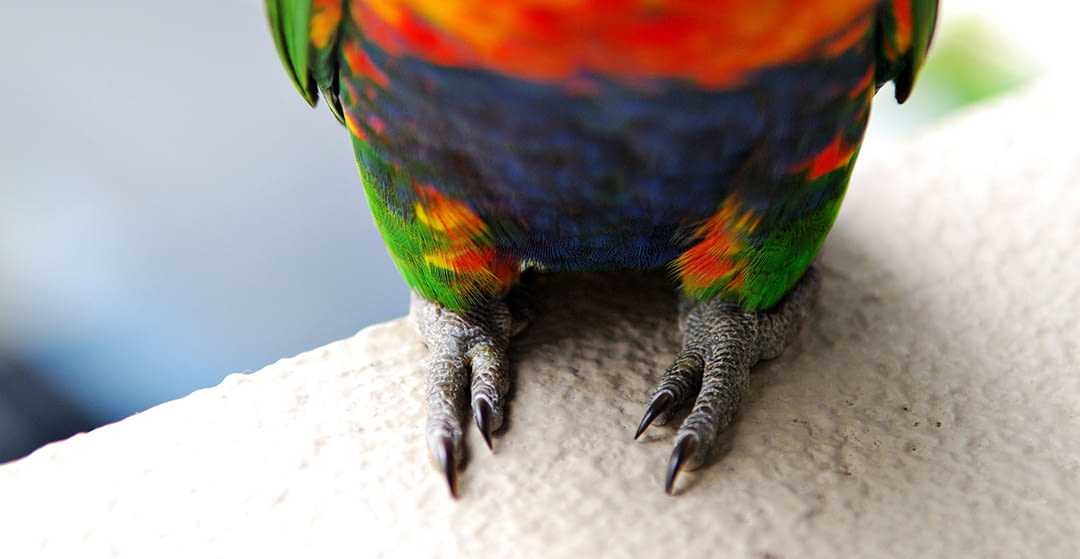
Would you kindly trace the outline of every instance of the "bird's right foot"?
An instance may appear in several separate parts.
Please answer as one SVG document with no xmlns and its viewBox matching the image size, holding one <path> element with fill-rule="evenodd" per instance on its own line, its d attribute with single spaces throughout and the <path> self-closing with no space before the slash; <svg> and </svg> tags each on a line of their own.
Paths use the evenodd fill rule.
<svg viewBox="0 0 1080 559">
<path fill-rule="evenodd" d="M 427 371 L 427 416 L 426 439 L 431 457 L 446 479 L 452 496 L 457 496 L 457 475 L 464 458 L 463 419 L 471 408 L 473 419 L 487 446 L 492 449 L 491 433 L 498 430 L 503 423 L 504 401 L 509 389 L 508 350 L 513 323 L 510 311 L 504 302 L 496 299 L 465 312 L 455 312 L 437 303 L 425 299 L 413 293 L 410 310 L 431 356 Z"/>
</svg>

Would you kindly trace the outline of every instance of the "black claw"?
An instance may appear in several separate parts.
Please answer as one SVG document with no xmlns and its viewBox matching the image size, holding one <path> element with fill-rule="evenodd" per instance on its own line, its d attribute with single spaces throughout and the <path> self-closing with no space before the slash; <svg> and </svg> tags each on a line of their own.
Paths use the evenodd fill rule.
<svg viewBox="0 0 1080 559">
<path fill-rule="evenodd" d="M 433 457 L 444 474 L 447 481 L 450 492 L 453 498 L 458 498 L 456 483 L 456 467 L 454 459 L 454 448 L 453 439 L 448 435 L 444 435 L 440 437 L 440 443 L 437 447 Z"/>
<path fill-rule="evenodd" d="M 634 436 L 635 440 L 639 438 L 644 431 L 651 425 L 654 420 L 662 414 L 668 412 L 674 403 L 674 396 L 668 392 L 661 392 L 654 397 L 652 401 L 648 404 L 644 415 L 638 427 Z"/>
<path fill-rule="evenodd" d="M 674 495 L 673 491 L 676 478 L 690 457 L 696 453 L 699 446 L 699 443 L 696 435 L 690 434 L 680 439 L 675 446 L 669 460 L 664 488 L 665 492 L 669 495 Z"/>
<path fill-rule="evenodd" d="M 474 418 L 476 425 L 482 436 L 489 450 L 493 450 L 491 438 L 491 417 L 493 413 L 491 404 L 486 398 L 478 398 L 473 402 Z"/>
</svg>

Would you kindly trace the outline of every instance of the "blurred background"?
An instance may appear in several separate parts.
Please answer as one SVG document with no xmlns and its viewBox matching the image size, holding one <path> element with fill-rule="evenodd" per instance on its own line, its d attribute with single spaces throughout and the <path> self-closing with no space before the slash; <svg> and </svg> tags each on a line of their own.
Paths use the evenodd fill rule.
<svg viewBox="0 0 1080 559">
<path fill-rule="evenodd" d="M 274 361 L 349 336 L 365 326 L 406 314 L 408 296 L 369 217 L 345 131 L 325 110 L 311 111 L 294 91 L 278 61 L 265 24 L 261 0 L 187 0 L 181 3 L 134 0 L 23 2 L 0 0 L 0 233 L 0 462 L 14 459 L 47 442 L 115 420 L 219 382 L 228 373 L 254 371 Z M 878 149 L 961 108 L 1017 88 L 1056 67 L 1072 69 L 1075 49 L 1063 49 L 1074 18 L 1036 9 L 1050 1 L 945 0 L 933 54 L 912 99 L 899 111 L 887 90 L 880 93 L 865 150 Z"/>
</svg>

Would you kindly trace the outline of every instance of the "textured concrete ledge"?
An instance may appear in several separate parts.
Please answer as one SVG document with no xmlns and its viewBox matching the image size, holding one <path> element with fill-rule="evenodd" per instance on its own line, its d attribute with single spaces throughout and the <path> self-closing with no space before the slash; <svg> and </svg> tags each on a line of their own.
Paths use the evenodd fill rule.
<svg viewBox="0 0 1080 559">
<path fill-rule="evenodd" d="M 706 469 L 683 477 L 681 497 L 667 498 L 659 487 L 672 431 L 653 428 L 641 443 L 630 438 L 654 380 L 678 348 L 674 308 L 662 277 L 633 274 L 566 276 L 544 280 L 537 289 L 539 316 L 517 341 L 511 418 L 490 455 L 473 432 L 468 439 L 472 456 L 456 503 L 428 464 L 422 439 L 422 349 L 406 319 L 384 324 L 248 375 L 231 375 L 220 385 L 37 452 L 0 468 L 0 555 L 74 557 L 399 556 L 538 557 L 594 556 L 851 557 L 1080 557 L 1080 324 L 1080 259 L 1080 148 L 1075 140 L 1078 111 L 1066 88 L 1046 84 L 1030 93 L 970 114 L 893 150 L 868 145 L 842 215 L 823 255 L 824 291 L 808 326 L 785 355 L 756 369 L 752 389 L 722 456 Z"/>
</svg>

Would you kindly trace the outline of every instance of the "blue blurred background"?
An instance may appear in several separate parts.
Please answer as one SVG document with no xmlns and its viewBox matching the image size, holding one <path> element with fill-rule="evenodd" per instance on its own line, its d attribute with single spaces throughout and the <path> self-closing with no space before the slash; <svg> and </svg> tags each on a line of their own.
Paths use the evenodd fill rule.
<svg viewBox="0 0 1080 559">
<path fill-rule="evenodd" d="M 220 381 L 227 373 L 256 370 L 273 361 L 351 335 L 368 324 L 402 316 L 407 310 L 407 291 L 387 256 L 367 210 L 345 132 L 325 110 L 311 111 L 295 92 L 281 69 L 266 28 L 260 0 L 187 0 L 181 3 L 134 0 L 23 2 L 0 0 L 0 267 L 0 462 L 20 456 L 41 444 L 117 419 Z M 1003 46 L 999 15 L 980 3 L 958 1 L 954 13 L 946 12 L 934 58 L 910 104 L 898 112 L 883 91 L 868 142 L 882 142 L 925 125 L 956 108 L 1016 87 L 1037 73 L 1021 52 Z"/>
</svg>

